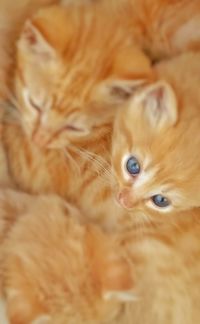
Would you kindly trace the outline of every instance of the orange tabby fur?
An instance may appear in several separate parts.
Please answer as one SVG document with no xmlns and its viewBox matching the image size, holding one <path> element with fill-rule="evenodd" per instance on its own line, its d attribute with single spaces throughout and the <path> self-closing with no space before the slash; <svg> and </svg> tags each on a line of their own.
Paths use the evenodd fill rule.
<svg viewBox="0 0 200 324">
<path fill-rule="evenodd" d="M 200 22 L 200 4 L 199 0 L 189 1 L 191 0 L 111 0 L 109 1 L 99 0 L 99 3 L 109 7 L 111 12 L 119 12 L 121 21 L 126 27 L 128 31 L 142 48 L 148 52 L 153 59 L 160 59 L 164 57 L 170 57 L 186 50 L 200 50 L 200 36 L 199 32 Z"/>
<path fill-rule="evenodd" d="M 149 60 L 134 44 L 132 32 L 128 32 L 126 21 L 129 21 L 127 7 L 123 4 L 124 15 L 115 10 L 110 20 L 112 5 L 84 4 L 80 3 L 76 6 L 69 4 L 64 8 L 56 6 L 40 11 L 32 20 L 27 22 L 18 43 L 17 65 L 15 82 L 18 111 L 11 113 L 12 120 L 5 126 L 3 137 L 10 175 L 18 187 L 31 192 L 55 192 L 69 199 L 88 212 L 88 206 L 95 206 L 95 210 L 91 209 L 91 218 L 98 218 L 103 222 L 108 209 L 110 214 L 121 214 L 121 209 L 114 204 L 108 183 L 112 181 L 109 174 L 110 144 L 110 138 L 112 130 L 112 119 L 119 104 L 127 99 L 134 90 L 134 78 L 151 78 L 152 74 Z M 104 155 L 103 160 L 96 155 Z"/>
<path fill-rule="evenodd" d="M 18 51 L 16 77 L 17 111 L 10 109 L 5 117 L 5 125 L 3 133 L 3 141 L 7 156 L 9 171 L 14 183 L 23 190 L 36 193 L 47 192 L 54 192 L 75 202 L 88 212 L 88 206 L 95 206 L 95 210 L 91 210 L 91 218 L 99 217 L 103 223 L 105 213 L 108 209 L 112 213 L 118 212 L 119 208 L 110 199 L 111 193 L 109 188 L 110 176 L 108 168 L 108 163 L 110 156 L 110 140 L 113 117 L 120 103 L 127 99 L 132 92 L 132 79 L 140 77 L 151 77 L 151 71 L 150 62 L 142 52 L 130 44 L 130 37 L 124 35 L 123 30 L 119 27 L 117 32 L 113 35 L 113 30 L 116 25 L 116 20 L 109 21 L 110 13 L 105 14 L 103 8 L 101 16 L 98 8 L 89 10 L 89 6 L 79 11 L 73 6 L 66 9 L 56 6 L 39 12 L 31 22 L 27 22 L 18 44 Z M 121 65 L 125 57 L 127 64 Z M 104 152 L 104 159 L 98 158 Z M 102 198 L 105 204 L 102 208 Z M 94 195 L 89 194 L 93 191 Z"/>
<path fill-rule="evenodd" d="M 0 99 L 7 97 L 9 93 L 10 84 L 12 79 L 13 73 L 13 68 L 15 53 L 15 44 L 18 37 L 21 29 L 25 20 L 38 10 L 38 9 L 51 4 L 59 2 L 55 0 L 19 0 L 15 2 L 11 0 L 1 0 L 0 5 L 0 34 L 1 50 L 0 57 L 1 57 L 0 64 Z"/>
<path fill-rule="evenodd" d="M 198 151 L 200 144 L 200 136 L 198 131 L 200 123 L 200 97 L 198 89 L 200 82 L 200 53 L 188 53 L 169 61 L 161 63 L 155 66 L 158 81 L 153 83 L 141 86 L 127 105 L 126 110 L 121 109 L 117 118 L 113 138 L 112 158 L 115 172 L 121 193 L 120 197 L 122 204 L 130 210 L 134 208 L 159 219 L 162 214 L 166 217 L 169 213 L 199 207 L 200 197 L 199 189 L 200 177 L 198 171 L 200 168 L 200 157 Z M 141 171 L 139 175 L 135 177 L 131 177 L 126 170 L 125 165 L 129 155 L 136 156 L 141 166 Z M 156 208 L 151 201 L 151 197 L 157 194 L 161 194 L 167 197 L 171 204 L 166 208 Z"/>
<path fill-rule="evenodd" d="M 122 244 L 132 260 L 133 270 L 136 276 L 136 294 L 139 298 L 139 302 L 126 310 L 134 324 L 173 324 L 185 324 L 200 323 L 200 307 L 199 278 L 200 264 L 198 256 L 200 252 L 199 245 L 200 230 L 199 215 L 200 211 L 199 207 L 200 197 L 199 193 L 200 179 L 199 173 L 200 165 L 200 158 L 199 154 L 200 140 L 199 128 L 200 122 L 200 97 L 198 88 L 200 83 L 200 54 L 188 53 L 169 61 L 161 63 L 155 66 L 158 81 L 141 85 L 125 108 L 118 112 L 113 135 L 112 161 L 117 183 L 117 189 L 119 202 L 126 210 L 125 216 L 121 223 L 121 234 Z M 130 156 L 135 156 L 140 164 L 140 174 L 131 177 L 126 168 L 126 163 Z M 153 203 L 152 196 L 160 194 L 166 196 L 170 203 L 168 207 L 158 207 Z"/>
<path fill-rule="evenodd" d="M 56 324 L 73 323 L 113 323 L 114 318 L 118 319 L 123 309 L 123 304 L 133 300 L 133 281 L 128 263 L 125 259 L 119 245 L 115 239 L 103 233 L 94 226 L 84 225 L 79 222 L 81 218 L 78 211 L 55 196 L 42 196 L 38 198 L 8 190 L 0 193 L 1 215 L 0 221 L 1 247 L 1 283 L 10 323 L 15 324 L 42 323 Z"/>
</svg>

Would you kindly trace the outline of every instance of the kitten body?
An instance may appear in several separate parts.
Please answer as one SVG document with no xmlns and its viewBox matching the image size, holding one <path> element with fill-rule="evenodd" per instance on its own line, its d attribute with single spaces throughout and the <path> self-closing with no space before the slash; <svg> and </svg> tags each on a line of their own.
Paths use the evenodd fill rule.
<svg viewBox="0 0 200 324">
<path fill-rule="evenodd" d="M 200 316 L 199 306 L 200 300 L 198 283 L 200 266 L 198 256 L 200 252 L 199 237 L 200 230 L 198 209 L 181 213 L 173 216 L 173 222 L 163 222 L 159 224 L 149 224 L 139 230 L 137 225 L 132 225 L 131 230 L 108 235 L 103 233 L 93 225 L 88 226 L 81 222 L 82 217 L 77 210 L 56 197 L 52 196 L 33 197 L 7 190 L 1 193 L 0 199 L 2 215 L 1 220 L 10 226 L 1 228 L 1 257 L 1 271 L 2 289 L 10 323 L 50 323 L 63 324 L 67 322 L 74 323 L 110 323 L 144 323 L 185 324 L 198 323 Z M 132 293 L 133 283 L 134 277 L 134 294 Z"/>
<path fill-rule="evenodd" d="M 200 122 L 200 98 L 198 89 L 200 82 L 199 76 L 200 68 L 200 57 L 198 53 L 186 53 L 174 59 L 158 64 L 155 68 L 158 81 L 140 86 L 124 110 L 119 110 L 113 133 L 112 162 L 118 184 L 116 194 L 119 202 L 127 212 L 121 223 L 122 239 L 122 244 L 132 260 L 133 270 L 136 276 L 136 294 L 140 301 L 131 308 L 127 308 L 128 314 L 132 319 L 132 323 L 154 324 L 161 323 L 187 324 L 198 323 L 200 319 L 199 305 L 200 301 L 199 288 L 200 284 L 199 275 L 200 266 L 199 257 L 199 211 L 200 198 L 199 193 L 200 180 L 199 176 L 200 162 L 199 148 L 200 142 L 199 130 Z"/>
<path fill-rule="evenodd" d="M 59 324 L 70 323 L 115 323 L 123 313 L 124 305 L 134 300 L 133 287 L 133 280 L 130 267 L 117 240 L 113 237 L 104 233 L 93 225 L 86 225 L 81 221 L 82 217 L 77 209 L 53 195 L 36 197 L 9 190 L 1 191 L 0 203 L 1 207 L 0 227 L 1 241 L 0 249 L 1 265 L 1 290 L 10 323 L 14 324 L 45 323 L 55 323 Z"/>
</svg>

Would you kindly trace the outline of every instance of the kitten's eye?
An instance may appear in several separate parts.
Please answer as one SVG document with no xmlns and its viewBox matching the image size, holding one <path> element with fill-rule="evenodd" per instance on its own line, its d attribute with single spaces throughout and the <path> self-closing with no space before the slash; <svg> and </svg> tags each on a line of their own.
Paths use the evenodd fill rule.
<svg viewBox="0 0 200 324">
<path fill-rule="evenodd" d="M 140 172 L 140 165 L 137 159 L 133 156 L 132 156 L 127 160 L 126 167 L 126 168 L 129 173 L 130 174 L 134 176 L 138 175 Z"/>
<path fill-rule="evenodd" d="M 168 207 L 170 204 L 170 202 L 166 197 L 159 194 L 158 195 L 154 195 L 151 199 L 154 204 L 158 207 L 163 208 Z"/>
</svg>

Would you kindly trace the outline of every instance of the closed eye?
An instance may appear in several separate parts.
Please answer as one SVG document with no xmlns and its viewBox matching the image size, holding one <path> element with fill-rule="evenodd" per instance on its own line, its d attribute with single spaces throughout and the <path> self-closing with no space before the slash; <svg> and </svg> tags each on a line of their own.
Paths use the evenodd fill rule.
<svg viewBox="0 0 200 324">
<path fill-rule="evenodd" d="M 33 99 L 29 97 L 29 101 L 31 106 L 39 113 L 43 112 L 42 111 L 42 109 L 32 100 Z"/>
<path fill-rule="evenodd" d="M 67 125 L 63 127 L 63 130 L 73 131 L 77 132 L 81 132 L 85 131 L 81 128 L 71 125 Z"/>
</svg>

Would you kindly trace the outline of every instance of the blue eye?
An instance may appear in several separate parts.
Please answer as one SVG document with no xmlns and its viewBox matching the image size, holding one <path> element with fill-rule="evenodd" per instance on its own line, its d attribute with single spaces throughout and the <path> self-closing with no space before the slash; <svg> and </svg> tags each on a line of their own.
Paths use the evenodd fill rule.
<svg viewBox="0 0 200 324">
<path fill-rule="evenodd" d="M 162 208 L 168 207 L 170 205 L 170 201 L 165 197 L 159 194 L 157 195 L 155 195 L 151 198 L 154 204 L 159 207 Z"/>
<path fill-rule="evenodd" d="M 132 175 L 134 176 L 139 174 L 140 172 L 140 165 L 137 159 L 133 156 L 132 156 L 127 160 L 126 167 L 127 171 Z"/>
</svg>

